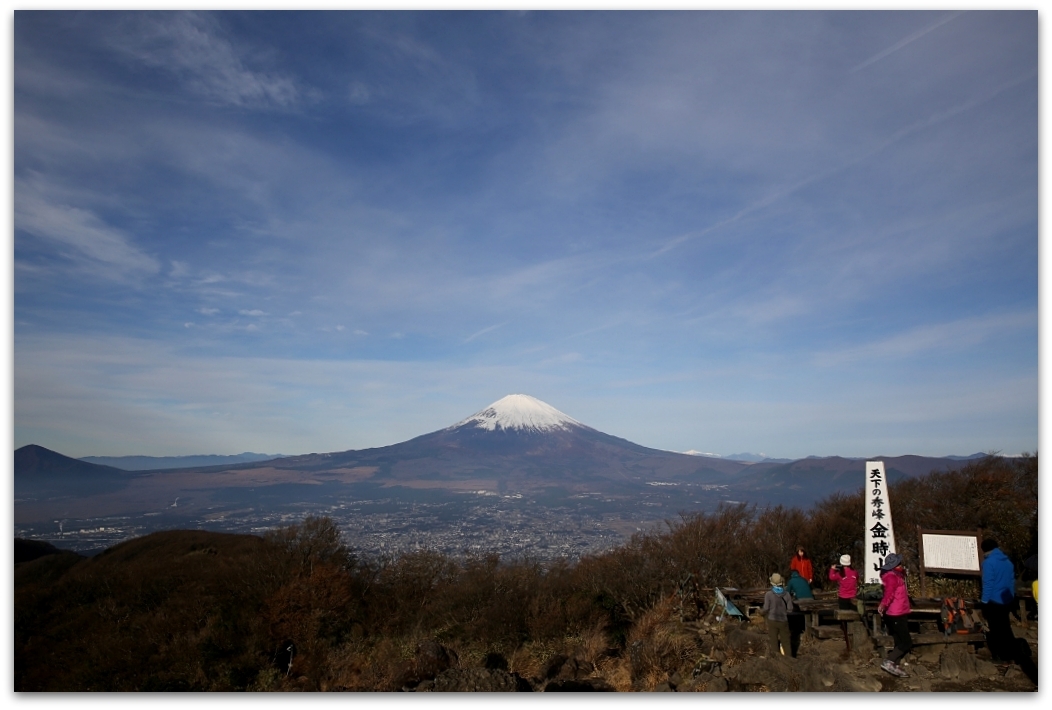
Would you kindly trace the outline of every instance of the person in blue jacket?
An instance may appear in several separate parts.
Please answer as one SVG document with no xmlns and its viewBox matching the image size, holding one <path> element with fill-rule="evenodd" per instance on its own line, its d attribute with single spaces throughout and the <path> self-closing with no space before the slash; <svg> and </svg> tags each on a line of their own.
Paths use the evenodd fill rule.
<svg viewBox="0 0 1052 710">
<path fill-rule="evenodd" d="M 1026 641 L 1017 641 L 1011 629 L 1009 614 L 1015 603 L 1015 577 L 1013 564 L 1000 549 L 996 540 L 986 539 L 980 545 L 985 557 L 982 567 L 982 612 L 988 626 L 987 639 L 991 654 L 996 661 L 1017 663 L 1025 675 L 1037 686 L 1038 682 L 1038 670 L 1032 658 L 1030 647 Z"/>
<path fill-rule="evenodd" d="M 794 598 L 799 599 L 814 599 L 812 590 L 806 579 L 805 580 L 796 569 L 791 571 L 789 580 L 787 584 L 787 589 Z"/>
<path fill-rule="evenodd" d="M 1009 615 L 1014 603 L 1015 574 L 1013 564 L 999 547 L 995 539 L 986 539 L 980 544 L 985 557 L 982 567 L 982 595 L 981 599 L 983 614 L 989 628 L 987 639 L 991 653 L 995 660 L 1010 662 L 1014 654 L 1015 638 L 1011 629 Z"/>
</svg>

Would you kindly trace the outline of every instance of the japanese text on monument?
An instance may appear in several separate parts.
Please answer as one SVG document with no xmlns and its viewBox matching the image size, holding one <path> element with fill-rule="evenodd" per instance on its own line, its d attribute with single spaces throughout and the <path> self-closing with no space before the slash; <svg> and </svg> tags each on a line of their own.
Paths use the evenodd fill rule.
<svg viewBox="0 0 1052 710">
<path fill-rule="evenodd" d="M 883 461 L 867 461 L 866 468 L 865 499 L 866 503 L 865 532 L 864 542 L 865 546 L 865 565 L 859 572 L 865 583 L 880 582 L 880 568 L 888 554 L 896 551 L 889 500 L 887 494 L 886 476 Z"/>
</svg>

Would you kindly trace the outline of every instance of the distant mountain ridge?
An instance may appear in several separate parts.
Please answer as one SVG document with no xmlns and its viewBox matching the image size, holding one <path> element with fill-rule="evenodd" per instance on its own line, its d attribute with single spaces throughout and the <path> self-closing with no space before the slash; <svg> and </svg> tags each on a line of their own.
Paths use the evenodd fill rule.
<svg viewBox="0 0 1052 710">
<path fill-rule="evenodd" d="M 220 455 L 206 454 L 160 457 L 139 455 L 119 456 L 94 456 L 82 457 L 78 460 L 94 464 L 109 466 L 128 471 L 140 471 L 200 467 L 264 461 L 286 457 L 282 454 L 268 454 L 248 452 L 235 455 Z"/>
<path fill-rule="evenodd" d="M 387 496 L 423 495 L 431 491 L 464 494 L 524 495 L 554 502 L 599 496 L 631 507 L 665 490 L 670 504 L 714 504 L 722 500 L 807 506 L 834 492 L 856 491 L 862 484 L 863 459 L 840 457 L 750 461 L 653 449 L 594 429 L 528 395 L 509 395 L 451 426 L 386 447 L 235 462 L 228 457 L 201 457 L 206 465 L 129 470 L 69 458 L 34 445 L 15 451 L 16 519 L 76 516 L 78 511 L 97 510 L 92 501 L 73 498 L 107 492 L 104 515 L 114 515 L 136 509 L 210 510 L 217 500 L 240 501 L 254 491 L 272 490 L 283 503 L 294 504 L 297 496 L 335 486 L 341 490 L 364 485 Z M 939 458 L 908 456 L 868 457 L 884 461 L 890 481 L 960 468 L 973 457 Z M 62 499 L 61 514 L 46 499 L 24 502 L 42 491 Z M 120 459 L 174 459 L 179 457 L 114 457 Z"/>
<path fill-rule="evenodd" d="M 755 454 L 744 452 L 735 454 L 728 455 L 724 458 L 752 463 L 767 462 L 788 463 L 794 459 L 782 458 L 773 458 L 769 457 L 765 454 Z"/>
</svg>

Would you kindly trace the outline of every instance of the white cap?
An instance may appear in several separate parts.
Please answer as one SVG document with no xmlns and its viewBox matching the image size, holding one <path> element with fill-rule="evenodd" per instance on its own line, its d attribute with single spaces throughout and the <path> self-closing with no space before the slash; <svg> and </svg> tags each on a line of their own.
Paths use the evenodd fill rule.
<svg viewBox="0 0 1052 710">
<path fill-rule="evenodd" d="M 840 557 L 840 564 L 844 566 L 851 566 L 851 556 L 846 554 L 845 554 Z"/>
</svg>

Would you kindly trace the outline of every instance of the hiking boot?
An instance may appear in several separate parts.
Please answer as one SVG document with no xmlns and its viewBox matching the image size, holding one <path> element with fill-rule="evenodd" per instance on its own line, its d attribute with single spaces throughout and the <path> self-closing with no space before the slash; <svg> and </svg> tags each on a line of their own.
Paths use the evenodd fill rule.
<svg viewBox="0 0 1052 710">
<path fill-rule="evenodd" d="M 886 659 L 881 664 L 881 669 L 897 677 L 908 677 L 908 674 L 893 662 Z"/>
</svg>

